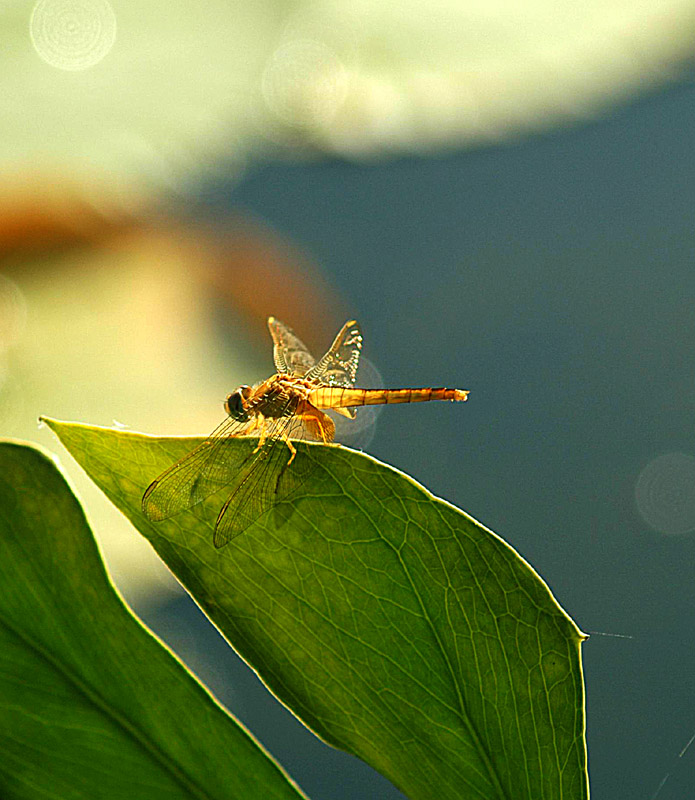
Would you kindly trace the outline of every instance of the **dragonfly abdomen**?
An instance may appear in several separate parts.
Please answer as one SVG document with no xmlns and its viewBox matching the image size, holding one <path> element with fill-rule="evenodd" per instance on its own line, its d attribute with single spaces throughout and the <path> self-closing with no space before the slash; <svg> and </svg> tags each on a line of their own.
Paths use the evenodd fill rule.
<svg viewBox="0 0 695 800">
<path fill-rule="evenodd" d="M 390 390 L 374 390 L 354 388 L 334 387 L 322 387 L 310 393 L 308 401 L 318 408 L 335 408 L 371 405 L 422 402 L 439 400 L 456 401 L 466 401 L 469 392 L 464 390 L 443 388 L 414 388 Z"/>
</svg>

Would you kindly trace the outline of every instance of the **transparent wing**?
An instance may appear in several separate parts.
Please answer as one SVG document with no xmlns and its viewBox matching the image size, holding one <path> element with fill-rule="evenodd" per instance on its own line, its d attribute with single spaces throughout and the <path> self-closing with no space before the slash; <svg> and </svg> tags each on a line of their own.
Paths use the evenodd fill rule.
<svg viewBox="0 0 695 800">
<path fill-rule="evenodd" d="M 314 464 L 306 453 L 297 451 L 290 464 L 291 452 L 283 437 L 294 440 L 311 438 L 298 417 L 292 417 L 281 421 L 280 430 L 273 433 L 266 443 L 244 466 L 238 476 L 235 487 L 220 512 L 215 525 L 214 546 L 220 548 L 243 532 L 279 503 L 290 498 L 302 486 L 314 469 Z"/>
<path fill-rule="evenodd" d="M 307 371 L 305 377 L 332 386 L 353 387 L 359 362 L 363 338 L 358 323 L 354 321 L 348 321 L 341 329 L 327 353 L 312 367 Z"/>
<path fill-rule="evenodd" d="M 348 321 L 339 332 L 329 350 L 304 376 L 308 379 L 312 379 L 331 386 L 337 386 L 349 388 L 354 386 L 357 370 L 359 363 L 363 338 L 358 323 L 354 321 Z M 355 418 L 357 411 L 353 408 L 340 409 L 339 413 L 351 419 Z"/>
<path fill-rule="evenodd" d="M 250 424 L 227 419 L 201 444 L 153 481 L 143 495 L 142 510 L 150 520 L 157 522 L 173 516 L 193 506 L 224 488 L 232 487 L 229 497 L 220 512 L 215 526 L 214 545 L 219 548 L 241 533 L 279 502 L 291 496 L 307 479 L 312 469 L 312 463 L 305 453 L 298 452 L 290 465 L 291 450 L 285 440 L 317 439 L 301 418 L 290 413 L 291 404 L 288 400 L 287 415 L 265 420 L 265 444 L 244 456 L 231 443 L 232 439 L 241 436 L 248 437 L 250 448 L 259 443 L 258 436 L 248 436 Z"/>
<path fill-rule="evenodd" d="M 215 429 L 205 441 L 173 465 L 153 481 L 144 493 L 142 501 L 142 510 L 151 521 L 160 521 L 173 516 L 193 506 L 232 483 L 235 477 L 235 472 L 230 464 L 228 447 L 230 439 L 247 433 L 251 425 L 245 422 L 239 422 L 228 417 Z"/>
<path fill-rule="evenodd" d="M 268 317 L 268 325 L 274 345 L 273 357 L 277 372 L 303 377 L 314 364 L 315 360 L 304 344 L 288 326 L 273 317 Z"/>
</svg>

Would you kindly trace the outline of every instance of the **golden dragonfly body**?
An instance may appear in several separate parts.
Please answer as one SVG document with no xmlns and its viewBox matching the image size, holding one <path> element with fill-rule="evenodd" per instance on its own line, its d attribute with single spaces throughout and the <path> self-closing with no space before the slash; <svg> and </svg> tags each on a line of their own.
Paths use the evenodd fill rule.
<svg viewBox="0 0 695 800">
<path fill-rule="evenodd" d="M 214 545 L 221 547 L 245 530 L 267 511 L 293 494 L 309 475 L 310 461 L 293 465 L 298 451 L 292 441 L 305 439 L 329 443 L 335 438 L 335 424 L 325 410 L 331 410 L 352 419 L 360 406 L 431 401 L 435 400 L 466 401 L 469 391 L 443 388 L 413 388 L 389 390 L 363 389 L 354 386 L 363 338 L 355 320 L 345 324 L 324 356 L 316 362 L 294 331 L 271 316 L 268 323 L 274 346 L 274 359 L 277 373 L 254 387 L 241 386 L 225 399 L 226 419 L 205 441 L 152 482 L 143 495 L 143 512 L 151 521 L 161 521 L 189 508 L 225 487 L 232 492 L 220 511 L 215 525 Z M 225 458 L 225 444 L 234 437 L 258 437 L 256 447 L 236 472 L 230 470 Z"/>
</svg>

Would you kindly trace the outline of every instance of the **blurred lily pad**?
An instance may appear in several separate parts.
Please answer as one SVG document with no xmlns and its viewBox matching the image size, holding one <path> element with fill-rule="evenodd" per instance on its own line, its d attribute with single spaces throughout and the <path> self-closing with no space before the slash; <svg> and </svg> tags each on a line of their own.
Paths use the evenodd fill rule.
<svg viewBox="0 0 695 800">
<path fill-rule="evenodd" d="M 11 0 L 0 13 L 3 35 L 1 87 L 6 113 L 0 155 L 3 172 L 60 172 L 101 197 L 128 198 L 136 187 L 177 191 L 209 170 L 238 173 L 248 161 L 266 155 L 331 152 L 352 158 L 464 146 L 580 118 L 642 89 L 674 77 L 693 52 L 693 0 L 658 0 L 642 5 L 620 0 L 593 0 L 584 3 L 508 2 L 462 3 L 439 0 L 274 3 L 209 0 L 196 4 L 117 0 Z"/>
</svg>

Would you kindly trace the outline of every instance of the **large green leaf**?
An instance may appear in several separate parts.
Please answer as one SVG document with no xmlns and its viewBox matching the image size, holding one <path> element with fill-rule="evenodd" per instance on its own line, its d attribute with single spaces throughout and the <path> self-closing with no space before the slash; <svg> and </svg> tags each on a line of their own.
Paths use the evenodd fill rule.
<svg viewBox="0 0 695 800">
<path fill-rule="evenodd" d="M 37 449 L 16 443 L 0 442 L 0 796 L 5 800 L 24 798 L 131 800 L 295 798 L 303 797 L 277 766 L 167 650 L 129 613 L 109 582 L 81 508 L 55 464 Z"/>
<path fill-rule="evenodd" d="M 222 550 L 213 548 L 213 525 L 224 496 L 212 498 L 168 521 L 152 524 L 140 513 L 141 494 L 150 481 L 200 440 L 154 437 L 49 420 L 48 424 L 91 477 L 140 530 L 238 652 L 253 666 L 272 691 L 324 740 L 357 755 L 383 773 L 412 798 L 573 800 L 587 797 L 584 703 L 579 647 L 583 636 L 532 569 L 501 539 L 462 512 L 436 498 L 406 476 L 362 454 L 333 446 L 301 445 L 300 455 L 314 463 L 314 472 L 282 514 L 271 512 Z M 253 444 L 236 440 L 227 449 L 231 476 Z"/>
</svg>

